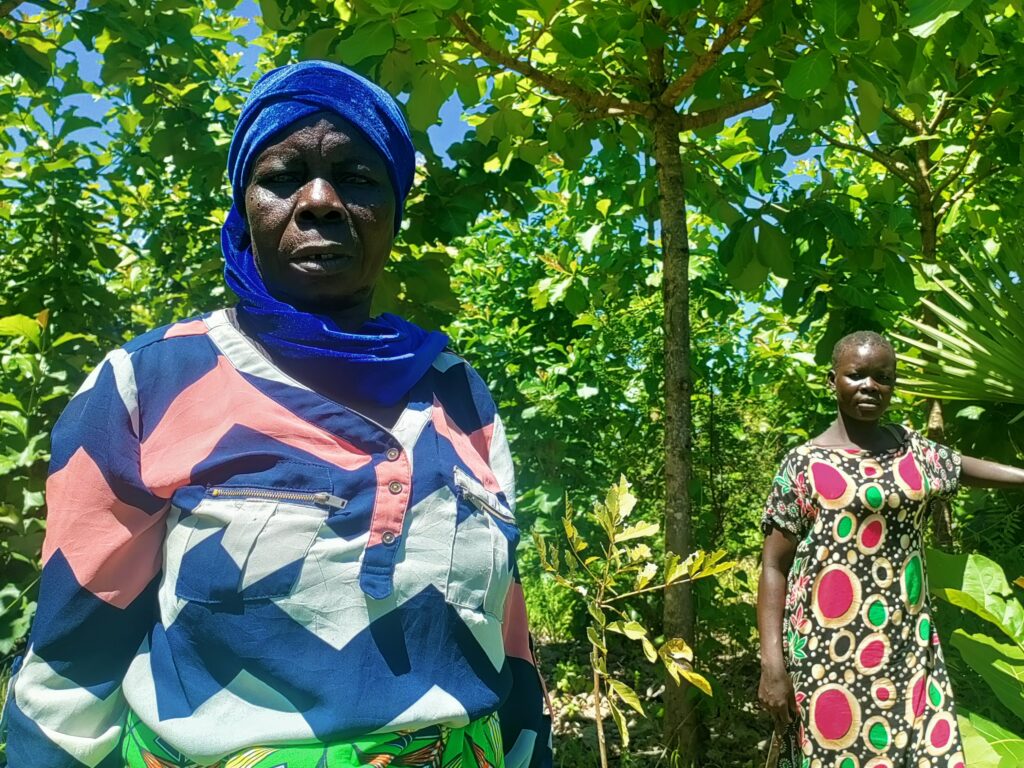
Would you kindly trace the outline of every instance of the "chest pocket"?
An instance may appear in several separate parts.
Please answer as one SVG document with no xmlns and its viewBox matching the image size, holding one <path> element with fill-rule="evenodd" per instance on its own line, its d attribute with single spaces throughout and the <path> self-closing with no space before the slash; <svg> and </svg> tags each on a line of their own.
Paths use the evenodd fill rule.
<svg viewBox="0 0 1024 768">
<path fill-rule="evenodd" d="M 315 541 L 329 513 L 344 509 L 345 501 L 326 492 L 295 493 L 252 488 L 212 488 L 190 515 L 180 521 L 179 526 L 188 527 L 187 539 L 175 586 L 175 593 L 179 598 L 205 604 L 246 602 L 285 597 L 292 592 L 309 549 Z"/>
<path fill-rule="evenodd" d="M 448 576 L 446 598 L 449 603 L 479 611 L 501 618 L 507 593 L 512 581 L 513 554 L 519 539 L 519 533 L 510 509 L 475 479 L 455 466 L 454 479 L 456 498 L 456 524 L 453 538 L 451 564 Z"/>
</svg>

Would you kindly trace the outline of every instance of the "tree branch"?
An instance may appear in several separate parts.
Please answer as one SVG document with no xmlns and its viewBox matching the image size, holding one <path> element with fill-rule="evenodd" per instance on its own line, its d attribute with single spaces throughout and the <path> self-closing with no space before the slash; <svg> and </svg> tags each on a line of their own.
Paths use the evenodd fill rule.
<svg viewBox="0 0 1024 768">
<path fill-rule="evenodd" d="M 736 101 L 730 102 L 697 112 L 678 114 L 677 119 L 679 130 L 684 131 L 698 130 L 721 122 L 728 118 L 757 108 L 770 102 L 775 93 L 772 89 L 765 89 Z"/>
<path fill-rule="evenodd" d="M 950 94 L 946 91 L 942 96 L 937 110 L 933 118 L 927 125 L 928 133 L 934 133 L 937 128 L 946 117 L 951 106 Z"/>
<path fill-rule="evenodd" d="M 815 133 L 820 136 L 833 146 L 864 155 L 878 162 L 913 188 L 917 190 L 917 180 L 908 168 L 901 168 L 898 162 L 878 151 L 870 150 L 858 145 L 852 144 L 834 138 L 817 129 Z"/>
<path fill-rule="evenodd" d="M 698 79 L 714 66 L 724 49 L 741 34 L 751 19 L 762 7 L 767 0 L 748 0 L 744 8 L 724 29 L 721 35 L 716 38 L 709 50 L 699 55 L 685 72 L 669 85 L 661 95 L 660 100 L 665 106 L 674 106 L 684 94 L 694 86 Z"/>
<path fill-rule="evenodd" d="M 583 111 L 594 111 L 608 115 L 613 115 L 625 113 L 638 114 L 652 119 L 655 114 L 653 105 L 622 99 L 603 93 L 590 91 L 579 86 L 539 70 L 528 61 L 515 58 L 506 52 L 499 50 L 487 43 L 473 27 L 458 14 L 453 14 L 449 17 L 454 27 L 464 36 L 465 41 L 493 63 L 516 72 L 528 78 L 551 93 L 566 99 Z"/>
<path fill-rule="evenodd" d="M 22 4 L 22 0 L 5 0 L 0 3 L 0 18 L 5 18 L 11 14 L 18 6 Z"/>
<path fill-rule="evenodd" d="M 901 125 L 914 135 L 921 135 L 921 126 L 906 118 L 901 115 L 894 109 L 886 105 L 882 105 L 883 112 L 893 120 Z"/>
<path fill-rule="evenodd" d="M 1000 165 L 993 165 L 989 170 L 982 174 L 979 174 L 973 177 L 963 186 L 956 190 L 954 194 L 937 209 L 936 214 L 936 219 L 940 220 L 947 214 L 954 204 L 964 197 L 972 189 L 980 182 L 996 173 L 1004 167 Z"/>
<path fill-rule="evenodd" d="M 983 117 L 968 146 L 965 151 L 964 156 L 956 169 L 949 174 L 935 189 L 935 195 L 940 194 L 959 178 L 967 166 L 972 156 L 976 151 L 983 132 L 988 126 L 988 122 L 996 107 L 997 100 L 994 99 L 988 110 Z"/>
</svg>

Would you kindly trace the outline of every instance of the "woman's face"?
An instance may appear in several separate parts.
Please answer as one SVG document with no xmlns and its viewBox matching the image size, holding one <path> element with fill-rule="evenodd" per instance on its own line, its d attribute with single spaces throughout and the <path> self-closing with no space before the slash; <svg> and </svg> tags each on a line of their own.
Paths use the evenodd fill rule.
<svg viewBox="0 0 1024 768">
<path fill-rule="evenodd" d="M 842 414 L 859 421 L 879 421 L 889 407 L 896 380 L 896 358 L 889 349 L 876 345 L 863 345 L 844 349 L 834 370 L 829 373 L 828 380 L 830 388 L 835 392 L 838 408 Z"/>
<path fill-rule="evenodd" d="M 323 111 L 296 123 L 284 138 L 263 150 L 256 161 L 246 189 L 245 208 L 255 259 L 267 290 L 273 297 L 304 310 L 328 313 L 369 304 L 376 283 L 392 248 L 395 216 L 395 196 L 384 160 L 356 128 L 341 117 Z"/>
</svg>

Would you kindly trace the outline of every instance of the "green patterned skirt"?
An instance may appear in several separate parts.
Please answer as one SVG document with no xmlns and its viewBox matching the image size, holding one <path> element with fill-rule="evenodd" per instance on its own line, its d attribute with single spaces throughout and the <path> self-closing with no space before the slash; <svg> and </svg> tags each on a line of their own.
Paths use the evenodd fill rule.
<svg viewBox="0 0 1024 768">
<path fill-rule="evenodd" d="M 433 726 L 413 732 L 384 734 L 335 744 L 308 744 L 256 746 L 209 764 L 201 765 L 183 757 L 136 718 L 133 712 L 129 714 L 122 745 L 122 754 L 126 768 L 357 768 L 361 766 L 405 768 L 504 768 L 504 758 L 498 718 L 496 713 L 475 721 L 462 728 Z"/>
</svg>

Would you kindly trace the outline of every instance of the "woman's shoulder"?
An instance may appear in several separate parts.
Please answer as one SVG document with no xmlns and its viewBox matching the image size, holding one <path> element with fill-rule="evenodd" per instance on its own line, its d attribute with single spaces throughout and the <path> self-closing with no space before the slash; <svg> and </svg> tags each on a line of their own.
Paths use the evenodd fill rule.
<svg viewBox="0 0 1024 768">
<path fill-rule="evenodd" d="M 208 335 L 213 320 L 218 312 L 196 316 L 173 322 L 151 330 L 139 335 L 122 345 L 121 350 L 131 355 L 144 349 L 173 339 L 180 339 Z"/>
<path fill-rule="evenodd" d="M 112 370 L 119 389 L 137 389 L 149 380 L 178 379 L 189 376 L 189 371 L 195 367 L 209 368 L 211 361 L 215 362 L 216 354 L 214 347 L 208 338 L 212 324 L 210 320 L 215 313 L 180 320 L 145 332 L 107 353 L 83 383 L 82 391 L 88 390 L 98 379 L 107 367 Z"/>
</svg>

